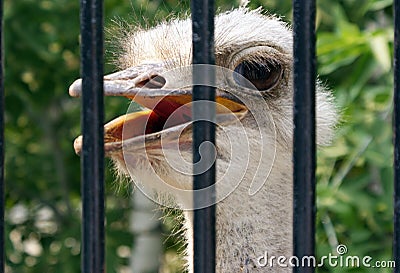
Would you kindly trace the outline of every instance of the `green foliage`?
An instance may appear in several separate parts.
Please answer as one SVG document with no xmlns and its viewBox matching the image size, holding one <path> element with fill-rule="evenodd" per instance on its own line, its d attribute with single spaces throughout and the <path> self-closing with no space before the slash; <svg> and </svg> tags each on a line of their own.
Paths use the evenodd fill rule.
<svg viewBox="0 0 400 273">
<path fill-rule="evenodd" d="M 335 253 L 337 243 L 346 245 L 349 251 L 347 255 L 372 256 L 374 261 L 381 260 L 391 260 L 392 230 L 392 182 L 392 144 L 391 117 L 393 77 L 391 71 L 392 66 L 393 26 L 391 1 L 321 1 L 318 8 L 319 14 L 318 40 L 317 47 L 320 76 L 334 91 L 338 106 L 341 111 L 341 123 L 338 127 L 336 140 L 331 147 L 322 149 L 319 154 L 317 199 L 318 211 L 318 254 L 321 256 Z M 389 272 L 389 269 L 370 269 L 365 268 L 346 269 L 350 272 Z M 326 268 L 318 272 L 348 272 L 341 268 Z"/>
<path fill-rule="evenodd" d="M 10 272 L 78 272 L 80 265 L 80 190 L 79 159 L 73 152 L 72 141 L 80 132 L 80 100 L 71 98 L 67 94 L 68 87 L 79 75 L 79 1 L 55 0 L 23 0 L 19 1 L 5 0 L 6 106 L 6 212 L 7 266 Z M 324 148 L 318 154 L 318 209 L 317 230 L 318 256 L 334 253 L 337 243 L 346 244 L 350 255 L 370 255 L 376 260 L 390 260 L 392 239 L 392 158 L 391 133 L 393 29 L 392 0 L 320 0 L 318 4 L 317 22 L 318 28 L 317 50 L 320 79 L 333 90 L 342 117 L 333 146 Z M 129 232 L 128 223 L 130 208 L 129 191 L 122 188 L 118 193 L 111 174 L 107 173 L 107 272 L 117 272 L 128 263 L 128 258 L 121 249 L 132 248 L 133 237 Z M 112 19 L 118 18 L 150 25 L 162 18 L 168 18 L 170 13 L 177 14 L 188 9 L 189 1 L 125 1 L 108 0 L 105 4 L 105 25 L 112 26 Z M 250 2 L 251 7 L 265 6 L 270 12 L 279 14 L 288 22 L 291 18 L 291 1 L 257 1 Z M 116 98 L 106 98 L 106 120 L 126 111 L 127 101 Z M 326 267 L 317 271 L 322 272 L 372 272 L 365 268 L 347 269 Z M 232 8 L 232 2 L 219 0 L 216 4 L 223 10 Z M 179 248 L 172 239 L 167 239 L 168 253 Z M 171 225 L 166 225 L 165 235 L 169 234 Z M 106 65 L 106 73 L 114 68 L 110 65 Z M 374 268 L 374 272 L 390 272 Z"/>
<path fill-rule="evenodd" d="M 6 96 L 6 183 L 7 213 L 6 217 L 7 267 L 13 272 L 78 272 L 80 268 L 80 225 L 81 219 L 80 202 L 80 169 L 79 158 L 73 152 L 72 141 L 80 132 L 80 100 L 70 98 L 67 91 L 69 86 L 79 75 L 79 3 L 75 1 L 26 1 L 5 1 L 5 10 Z M 132 236 L 129 232 L 127 221 L 130 206 L 129 196 L 119 196 L 115 194 L 115 187 L 108 178 L 107 213 L 107 264 L 108 272 L 112 272 L 122 265 L 127 264 L 128 260 L 117 255 L 117 248 L 132 240 Z M 124 112 L 116 103 L 111 103 L 108 107 L 112 116 L 118 111 Z M 113 6 L 118 6 L 115 0 Z"/>
</svg>

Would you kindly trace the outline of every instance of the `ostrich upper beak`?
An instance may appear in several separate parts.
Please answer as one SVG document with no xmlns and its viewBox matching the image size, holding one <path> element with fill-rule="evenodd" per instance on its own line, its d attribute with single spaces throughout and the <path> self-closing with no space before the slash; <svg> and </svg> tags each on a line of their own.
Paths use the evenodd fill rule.
<svg viewBox="0 0 400 273">
<path fill-rule="evenodd" d="M 148 64 L 129 68 L 128 69 L 104 76 L 104 96 L 124 96 L 147 108 L 142 111 L 130 113 L 116 118 L 104 126 L 105 155 L 110 155 L 126 147 L 132 149 L 141 142 L 146 141 L 146 147 L 160 147 L 160 135 L 165 133 L 172 139 L 179 139 L 179 142 L 190 142 L 191 134 L 187 134 L 190 130 L 191 117 L 192 91 L 188 83 L 184 89 L 179 87 L 171 81 L 176 81 L 176 77 L 170 77 L 168 73 L 164 74 L 162 66 L 158 64 Z M 217 89 L 216 98 L 216 123 L 225 124 L 242 118 L 247 112 L 247 108 L 231 94 Z M 82 92 L 82 80 L 78 79 L 69 87 L 69 94 L 74 97 L 79 97 Z M 80 154 L 82 147 L 82 136 L 75 138 L 74 147 L 76 153 Z"/>
</svg>

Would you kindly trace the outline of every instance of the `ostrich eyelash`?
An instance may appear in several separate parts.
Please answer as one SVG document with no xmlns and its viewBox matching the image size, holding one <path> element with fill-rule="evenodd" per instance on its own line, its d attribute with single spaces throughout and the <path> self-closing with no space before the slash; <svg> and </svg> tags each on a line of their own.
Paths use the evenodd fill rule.
<svg viewBox="0 0 400 273">
<path fill-rule="evenodd" d="M 245 60 L 240 63 L 235 67 L 233 75 L 234 80 L 239 86 L 244 87 L 251 89 L 255 89 L 259 91 L 268 91 L 275 87 L 281 79 L 283 74 L 283 70 L 280 64 L 268 60 L 260 61 L 249 61 Z"/>
</svg>

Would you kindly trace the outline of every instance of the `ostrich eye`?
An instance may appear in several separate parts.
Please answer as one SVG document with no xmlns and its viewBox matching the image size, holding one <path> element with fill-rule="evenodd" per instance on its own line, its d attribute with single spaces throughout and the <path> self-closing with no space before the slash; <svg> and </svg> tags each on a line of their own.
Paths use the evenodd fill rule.
<svg viewBox="0 0 400 273">
<path fill-rule="evenodd" d="M 252 89 L 256 88 L 257 90 L 262 91 L 266 91 L 270 89 L 275 86 L 280 79 L 282 74 L 282 70 L 280 65 L 269 62 L 256 62 L 242 61 L 234 70 L 233 77 L 236 83 L 240 86 Z"/>
</svg>

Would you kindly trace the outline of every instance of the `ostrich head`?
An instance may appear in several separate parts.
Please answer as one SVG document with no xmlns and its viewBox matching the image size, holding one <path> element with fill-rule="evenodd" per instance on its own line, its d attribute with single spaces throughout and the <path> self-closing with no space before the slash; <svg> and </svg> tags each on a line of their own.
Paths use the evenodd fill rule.
<svg viewBox="0 0 400 273">
<path fill-rule="evenodd" d="M 260 268 L 255 260 L 267 251 L 271 256 L 291 255 L 292 221 L 292 106 L 292 34 L 289 28 L 277 18 L 263 15 L 261 11 L 240 8 L 218 15 L 215 20 L 216 98 L 217 147 L 215 156 L 217 160 L 217 272 L 288 272 L 289 268 Z M 167 22 L 147 30 L 140 29 L 126 32 L 118 38 L 120 50 L 119 61 L 121 71 L 104 77 L 105 95 L 126 96 L 143 106 L 143 110 L 130 113 L 105 124 L 105 151 L 112 159 L 120 172 L 129 176 L 149 195 L 157 195 L 162 205 L 174 205 L 184 210 L 187 243 L 188 268 L 191 272 L 192 248 L 192 163 L 191 103 L 192 68 L 191 63 L 191 22 L 187 19 Z M 336 120 L 336 113 L 330 93 L 318 84 L 316 97 L 317 105 L 317 142 L 321 145 L 329 143 Z M 81 93 L 81 81 L 77 80 L 70 88 L 70 95 L 77 96 Z M 81 151 L 82 140 L 79 136 L 73 144 L 77 153 Z M 210 105 L 202 105 L 206 110 Z"/>
</svg>

